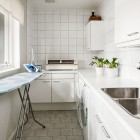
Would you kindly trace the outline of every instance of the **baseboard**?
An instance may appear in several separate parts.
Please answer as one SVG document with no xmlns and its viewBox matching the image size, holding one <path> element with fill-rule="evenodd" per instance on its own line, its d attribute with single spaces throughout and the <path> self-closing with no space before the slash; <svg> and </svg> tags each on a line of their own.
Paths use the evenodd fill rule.
<svg viewBox="0 0 140 140">
<path fill-rule="evenodd" d="M 44 104 L 40 103 L 37 103 L 35 104 L 36 103 L 32 104 L 33 109 L 34 111 L 49 110 L 76 110 L 76 103 L 42 103 Z"/>
</svg>

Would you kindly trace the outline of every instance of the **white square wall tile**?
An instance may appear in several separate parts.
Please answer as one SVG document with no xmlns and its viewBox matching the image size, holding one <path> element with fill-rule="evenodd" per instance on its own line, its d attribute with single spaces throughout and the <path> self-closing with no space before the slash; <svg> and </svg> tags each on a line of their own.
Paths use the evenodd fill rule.
<svg viewBox="0 0 140 140">
<path fill-rule="evenodd" d="M 68 31 L 61 31 L 61 38 L 64 39 L 68 39 L 69 38 L 68 33 Z"/>
<path fill-rule="evenodd" d="M 45 54 L 38 54 L 38 61 L 45 61 L 46 59 L 46 58 Z"/>
<path fill-rule="evenodd" d="M 45 21 L 46 17 L 45 15 L 38 15 L 38 19 L 37 19 L 39 23 L 41 22 L 45 22 L 46 20 Z"/>
<path fill-rule="evenodd" d="M 45 30 L 45 23 L 38 23 L 38 30 Z"/>
<path fill-rule="evenodd" d="M 84 17 L 82 16 L 77 16 L 77 22 L 79 23 L 83 23 L 84 21 Z"/>
<path fill-rule="evenodd" d="M 46 31 L 38 31 L 38 38 L 46 38 Z"/>
<path fill-rule="evenodd" d="M 69 15 L 69 22 L 72 22 L 76 23 L 76 16 L 72 15 Z"/>
<path fill-rule="evenodd" d="M 51 23 L 46 23 L 46 30 L 48 31 L 52 31 L 53 29 L 53 24 Z"/>
<path fill-rule="evenodd" d="M 62 9 L 61 11 L 61 15 L 68 15 L 68 10 L 66 9 Z"/>
<path fill-rule="evenodd" d="M 53 39 L 53 45 L 55 46 L 56 45 L 60 45 L 60 39 Z"/>
<path fill-rule="evenodd" d="M 53 22 L 53 15 L 46 15 L 46 22 L 51 23 Z"/>
<path fill-rule="evenodd" d="M 61 54 L 61 59 L 68 59 L 70 57 L 68 55 L 70 54 L 66 53 L 62 54 L 64 53 Z"/>
<path fill-rule="evenodd" d="M 53 47 L 55 46 L 46 46 L 46 53 L 48 54 L 52 54 L 54 52 L 53 49 L 54 51 Z"/>
<path fill-rule="evenodd" d="M 53 31 L 45 31 L 46 35 L 46 39 L 51 39 L 53 36 Z"/>
<path fill-rule="evenodd" d="M 75 59 L 76 57 L 76 53 L 74 54 L 69 54 L 69 59 Z"/>
<path fill-rule="evenodd" d="M 53 45 L 53 39 L 46 39 L 46 45 L 48 46 Z"/>
<path fill-rule="evenodd" d="M 47 40 L 43 39 L 38 39 L 38 45 L 42 46 L 46 44 L 45 40 L 46 41 Z"/>
<path fill-rule="evenodd" d="M 55 23 L 54 22 L 53 27 L 54 32 L 56 30 L 60 30 L 61 26 L 60 27 L 60 23 Z"/>
<path fill-rule="evenodd" d="M 45 46 L 44 46 L 38 46 L 38 53 L 43 53 L 41 54 L 47 53 L 45 52 L 46 48 Z"/>
<path fill-rule="evenodd" d="M 53 31 L 53 38 L 56 39 L 60 39 L 61 38 L 60 34 L 61 36 L 61 31 Z"/>
<path fill-rule="evenodd" d="M 72 46 L 76 46 L 76 39 L 69 39 L 69 46 L 74 45 Z"/>
<path fill-rule="evenodd" d="M 69 23 L 69 30 L 76 30 L 76 23 Z"/>
<path fill-rule="evenodd" d="M 67 30 L 65 31 L 68 31 L 68 23 L 61 23 L 61 30 L 63 31 Z"/>
<path fill-rule="evenodd" d="M 68 46 L 61 46 L 61 53 L 68 53 Z"/>
<path fill-rule="evenodd" d="M 77 38 L 79 39 L 83 39 L 84 37 L 84 32 L 82 31 L 77 31 Z"/>
<path fill-rule="evenodd" d="M 69 53 L 76 53 L 76 49 L 77 51 L 76 46 L 71 46 L 73 45 L 69 46 Z"/>
<path fill-rule="evenodd" d="M 60 54 L 60 46 L 54 46 L 54 53 L 59 54 Z M 55 56 L 54 55 L 54 57 L 55 57 Z"/>
<path fill-rule="evenodd" d="M 61 15 L 61 22 L 66 22 L 67 24 L 69 20 L 68 19 L 69 16 L 67 15 Z"/>
<path fill-rule="evenodd" d="M 76 31 L 69 31 L 69 38 L 76 38 Z"/>
<path fill-rule="evenodd" d="M 67 45 L 65 46 L 68 46 L 68 42 L 69 44 L 68 39 L 61 39 L 61 45 L 63 46 Z"/>
<path fill-rule="evenodd" d="M 84 47 L 82 46 L 77 46 L 77 53 L 84 53 Z"/>
<path fill-rule="evenodd" d="M 77 60 L 79 61 L 83 61 L 84 59 L 84 54 L 82 54 L 78 53 L 77 56 Z"/>
<path fill-rule="evenodd" d="M 60 19 L 60 15 L 54 15 L 53 18 L 54 23 L 55 23 L 59 22 L 59 24 L 61 20 Z"/>
</svg>

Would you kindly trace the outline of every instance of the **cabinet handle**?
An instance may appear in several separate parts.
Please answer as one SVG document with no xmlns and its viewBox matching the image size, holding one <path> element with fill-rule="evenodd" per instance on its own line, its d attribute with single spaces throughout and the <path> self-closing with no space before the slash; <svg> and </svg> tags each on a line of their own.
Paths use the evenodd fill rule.
<svg viewBox="0 0 140 140">
<path fill-rule="evenodd" d="M 98 115 L 95 116 L 97 121 L 99 122 L 97 123 L 102 123 Z"/>
<path fill-rule="evenodd" d="M 58 83 L 61 81 L 54 81 L 52 82 Z"/>
<path fill-rule="evenodd" d="M 107 131 L 103 125 L 102 128 L 101 126 L 102 130 L 107 138 L 111 138 L 110 137 Z"/>
<path fill-rule="evenodd" d="M 139 34 L 139 32 L 136 32 L 128 34 L 128 36 L 133 36 L 137 34 Z"/>
</svg>

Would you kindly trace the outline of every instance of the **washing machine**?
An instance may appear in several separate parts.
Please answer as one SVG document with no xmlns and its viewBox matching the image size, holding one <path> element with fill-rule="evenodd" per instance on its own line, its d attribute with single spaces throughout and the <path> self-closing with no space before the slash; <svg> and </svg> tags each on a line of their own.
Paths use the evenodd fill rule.
<svg viewBox="0 0 140 140">
<path fill-rule="evenodd" d="M 78 80 L 77 83 L 76 101 L 77 111 L 78 118 L 80 125 L 83 130 L 84 140 L 88 140 L 88 125 L 89 127 L 88 122 L 89 124 L 88 120 L 89 121 L 88 113 L 90 100 L 89 95 L 90 95 L 90 91 L 89 89 L 85 84 L 80 78 L 76 79 Z"/>
<path fill-rule="evenodd" d="M 76 104 L 77 112 L 78 120 L 80 124 L 81 128 L 83 127 L 81 121 L 82 121 L 81 118 L 81 112 L 80 108 L 81 98 L 81 94 L 83 90 L 84 86 L 84 84 L 83 80 L 81 80 L 77 75 L 76 80 Z"/>
</svg>

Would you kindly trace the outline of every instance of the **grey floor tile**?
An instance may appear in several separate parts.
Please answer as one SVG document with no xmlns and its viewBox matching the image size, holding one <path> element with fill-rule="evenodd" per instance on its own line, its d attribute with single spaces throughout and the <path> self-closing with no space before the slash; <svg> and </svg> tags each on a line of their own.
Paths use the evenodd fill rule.
<svg viewBox="0 0 140 140">
<path fill-rule="evenodd" d="M 48 129 L 48 136 L 60 136 L 60 129 Z"/>
<path fill-rule="evenodd" d="M 33 137 L 35 136 L 31 137 L 26 137 L 25 140 L 39 140 L 39 137 Z"/>
<path fill-rule="evenodd" d="M 79 123 L 66 123 L 66 128 L 79 128 L 80 130 L 80 126 Z"/>
<path fill-rule="evenodd" d="M 48 132 L 48 130 L 46 129 L 38 129 L 40 130 L 35 130 L 35 134 L 33 135 L 38 136 L 47 136 Z"/>
<path fill-rule="evenodd" d="M 83 136 L 67 136 L 67 140 L 83 140 Z"/>
<path fill-rule="evenodd" d="M 61 135 L 65 136 L 72 135 L 73 135 L 72 129 L 61 129 Z"/>
<path fill-rule="evenodd" d="M 80 129 L 73 129 L 73 135 L 82 136 L 83 135 L 83 131 Z"/>
<path fill-rule="evenodd" d="M 55 123 L 55 128 L 65 128 L 66 126 L 66 124 L 64 123 Z"/>
<path fill-rule="evenodd" d="M 23 135 L 23 139 L 21 140 L 83 140 L 83 133 L 80 127 L 77 116 L 77 112 L 75 111 L 36 111 L 35 113 L 34 111 L 37 120 L 46 126 L 46 128 L 44 129 L 39 125 L 34 122 L 32 118 L 31 113 L 27 123 L 24 128 Z"/>
<path fill-rule="evenodd" d="M 54 135 L 53 140 L 66 140 L 66 136 L 55 136 Z"/>
<path fill-rule="evenodd" d="M 53 140 L 53 137 L 48 136 L 46 137 L 40 137 L 39 140 Z"/>
</svg>

